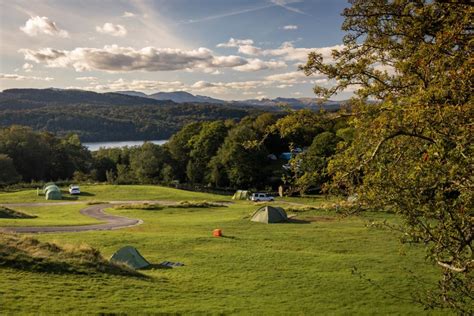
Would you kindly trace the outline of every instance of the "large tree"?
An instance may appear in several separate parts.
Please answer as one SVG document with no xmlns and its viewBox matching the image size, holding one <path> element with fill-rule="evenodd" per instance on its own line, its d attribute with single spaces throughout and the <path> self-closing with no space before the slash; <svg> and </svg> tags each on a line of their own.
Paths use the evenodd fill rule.
<svg viewBox="0 0 474 316">
<path fill-rule="evenodd" d="M 311 53 L 303 70 L 309 75 L 316 73 L 323 73 L 335 84 L 330 87 L 315 87 L 315 93 L 327 98 L 338 92 L 349 89 L 358 90 L 352 101 L 352 110 L 347 113 L 355 130 L 353 141 L 330 165 L 336 187 L 359 193 L 362 202 L 372 206 L 393 209 L 404 218 L 406 235 L 413 241 L 424 243 L 429 250 L 429 256 L 440 268 L 442 276 L 429 306 L 449 307 L 467 313 L 472 312 L 473 288 L 472 270 L 474 266 L 472 246 L 473 230 L 473 165 L 472 154 L 473 144 L 472 129 L 473 125 L 472 86 L 473 15 L 474 7 L 471 1 L 401 0 L 352 0 L 343 13 L 345 20 L 342 27 L 347 33 L 342 50 L 333 52 L 331 60 L 324 60 L 321 54 Z"/>
</svg>

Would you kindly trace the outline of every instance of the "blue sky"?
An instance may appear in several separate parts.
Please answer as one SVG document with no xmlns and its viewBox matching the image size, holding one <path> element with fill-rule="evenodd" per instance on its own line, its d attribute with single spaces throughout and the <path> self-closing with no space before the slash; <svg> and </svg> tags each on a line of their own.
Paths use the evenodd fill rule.
<svg viewBox="0 0 474 316">
<path fill-rule="evenodd" d="M 313 84 L 328 85 L 332 84 L 322 75 L 307 77 L 297 70 L 298 65 L 305 63 L 307 52 L 317 51 L 330 59 L 330 51 L 341 47 L 343 33 L 340 29 L 343 20 L 340 14 L 347 5 L 345 0 L 223 0 L 95 1 L 14 1 L 0 0 L 0 89 L 19 87 L 48 87 L 84 89 L 105 92 L 121 90 L 135 90 L 149 93 L 180 90 L 225 99 L 244 99 L 270 97 L 311 97 Z M 351 94 L 348 90 L 335 99 L 345 99 Z"/>
</svg>

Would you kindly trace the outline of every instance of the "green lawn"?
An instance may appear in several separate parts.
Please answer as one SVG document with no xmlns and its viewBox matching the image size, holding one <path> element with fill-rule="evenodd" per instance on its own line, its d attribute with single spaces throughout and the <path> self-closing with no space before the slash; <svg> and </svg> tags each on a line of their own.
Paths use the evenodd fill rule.
<svg viewBox="0 0 474 316">
<path fill-rule="evenodd" d="M 5 203 L 49 202 L 54 203 L 68 201 L 110 201 L 133 200 L 170 200 L 174 201 L 185 200 L 207 200 L 212 201 L 229 200 L 230 196 L 226 196 L 179 190 L 166 187 L 147 185 L 82 185 L 81 190 L 82 194 L 77 196 L 70 196 L 67 192 L 67 188 L 62 188 L 63 192 L 63 201 L 46 201 L 43 195 L 37 196 L 37 190 L 21 190 L 14 192 L 0 192 L 0 204 Z"/>
<path fill-rule="evenodd" d="M 411 293 L 423 290 L 421 282 L 411 280 L 412 273 L 427 281 L 435 280 L 435 268 L 425 262 L 423 250 L 417 246 L 401 248 L 396 234 L 386 230 L 368 228 L 364 225 L 371 216 L 337 219 L 332 213 L 314 211 L 303 213 L 299 216 L 318 220 L 310 223 L 263 224 L 250 222 L 247 217 L 257 206 L 247 202 L 239 202 L 228 207 L 204 209 L 187 209 L 167 208 L 157 211 L 135 210 L 108 210 L 112 213 L 142 219 L 145 224 L 124 230 L 62 234 L 43 234 L 35 236 L 44 241 L 53 241 L 63 244 L 87 244 L 99 248 L 107 257 L 122 246 L 129 245 L 137 247 L 144 257 L 155 264 L 165 261 L 183 262 L 186 266 L 170 269 L 155 269 L 143 271 L 150 279 L 104 275 L 81 275 L 36 273 L 0 268 L 0 304 L 5 314 L 77 314 L 122 313 L 131 314 L 162 313 L 287 314 L 427 314 L 421 307 L 400 298 L 409 298 Z M 196 199 L 197 193 L 156 189 L 157 199 Z M 354 266 L 377 283 L 382 289 L 369 284 L 350 274 Z M 147 199 L 143 187 L 125 187 L 117 190 L 130 189 L 130 194 L 121 199 L 131 199 L 136 194 L 142 194 L 138 199 Z M 225 238 L 212 238 L 211 233 L 216 227 L 223 230 Z M 394 220 L 394 216 L 386 215 L 387 219 Z M 216 201 L 225 197 L 213 196 Z M 212 200 L 210 195 L 203 199 Z"/>
<path fill-rule="evenodd" d="M 85 204 L 69 205 L 54 205 L 54 204 L 47 206 L 19 206 L 14 207 L 15 210 L 24 212 L 31 215 L 36 215 L 36 218 L 26 219 L 10 219 L 0 218 L 0 226 L 49 226 L 82 225 L 97 224 L 102 222 L 79 213 L 79 211 L 88 206 Z"/>
</svg>

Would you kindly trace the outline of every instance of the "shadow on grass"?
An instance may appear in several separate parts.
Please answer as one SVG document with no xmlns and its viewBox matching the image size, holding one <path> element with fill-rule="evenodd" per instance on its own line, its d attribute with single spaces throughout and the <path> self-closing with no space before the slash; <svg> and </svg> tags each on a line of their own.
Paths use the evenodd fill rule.
<svg viewBox="0 0 474 316">
<path fill-rule="evenodd" d="M 80 196 L 95 196 L 95 194 L 89 192 L 85 192 L 83 190 L 80 194 Z"/>
<path fill-rule="evenodd" d="M 169 266 L 165 266 L 161 264 L 150 264 L 150 265 L 144 268 L 140 269 L 141 270 L 146 270 L 163 269 L 171 269 L 173 268 Z"/>
<path fill-rule="evenodd" d="M 298 224 L 309 224 L 312 222 L 310 221 L 301 219 L 291 218 L 289 219 L 285 222 L 283 223 Z"/>
<path fill-rule="evenodd" d="M 67 196 L 62 196 L 61 200 L 74 201 L 78 200 L 78 196 L 73 196 L 65 195 Z"/>
<path fill-rule="evenodd" d="M 238 238 L 234 236 L 223 235 L 221 236 L 220 237 L 220 238 L 233 239 L 238 239 Z"/>
</svg>

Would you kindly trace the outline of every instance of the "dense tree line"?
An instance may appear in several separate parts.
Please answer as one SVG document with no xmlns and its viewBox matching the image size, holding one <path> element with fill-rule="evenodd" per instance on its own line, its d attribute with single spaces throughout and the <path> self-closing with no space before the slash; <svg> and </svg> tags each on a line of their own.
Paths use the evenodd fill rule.
<svg viewBox="0 0 474 316">
<path fill-rule="evenodd" d="M 45 132 L 34 132 L 30 128 L 18 126 L 11 126 L 11 127 L 0 130 L 0 167 L 0 184 L 9 184 L 21 181 L 40 181 L 47 180 L 68 179 L 72 178 L 75 172 L 86 172 L 90 170 L 92 159 L 91 154 L 81 143 L 77 135 L 72 134 L 62 138 L 55 137 L 53 134 Z"/>
<path fill-rule="evenodd" d="M 231 120 L 221 120 L 189 123 L 171 137 L 168 143 L 162 146 L 146 143 L 141 147 L 102 149 L 90 153 L 80 142 L 78 136 L 73 134 L 63 137 L 56 137 L 47 132 L 35 132 L 28 127 L 13 126 L 0 130 L 0 164 L 4 165 L 1 179 L 3 184 L 19 182 L 59 180 L 94 181 L 122 184 L 165 184 L 178 183 L 191 185 L 197 188 L 205 187 L 235 189 L 245 188 L 276 190 L 279 185 L 284 184 L 289 188 L 288 192 L 297 192 L 320 191 L 324 183 L 328 180 L 326 169 L 328 158 L 333 154 L 338 143 L 344 140 L 335 134 L 348 129 L 343 120 L 327 119 L 336 114 L 321 114 L 304 110 L 291 112 L 285 115 L 272 113 L 248 116 L 239 121 Z M 293 149 L 292 159 L 280 157 L 283 152 L 291 153 Z M 284 168 L 285 164 L 296 168 Z"/>
</svg>

